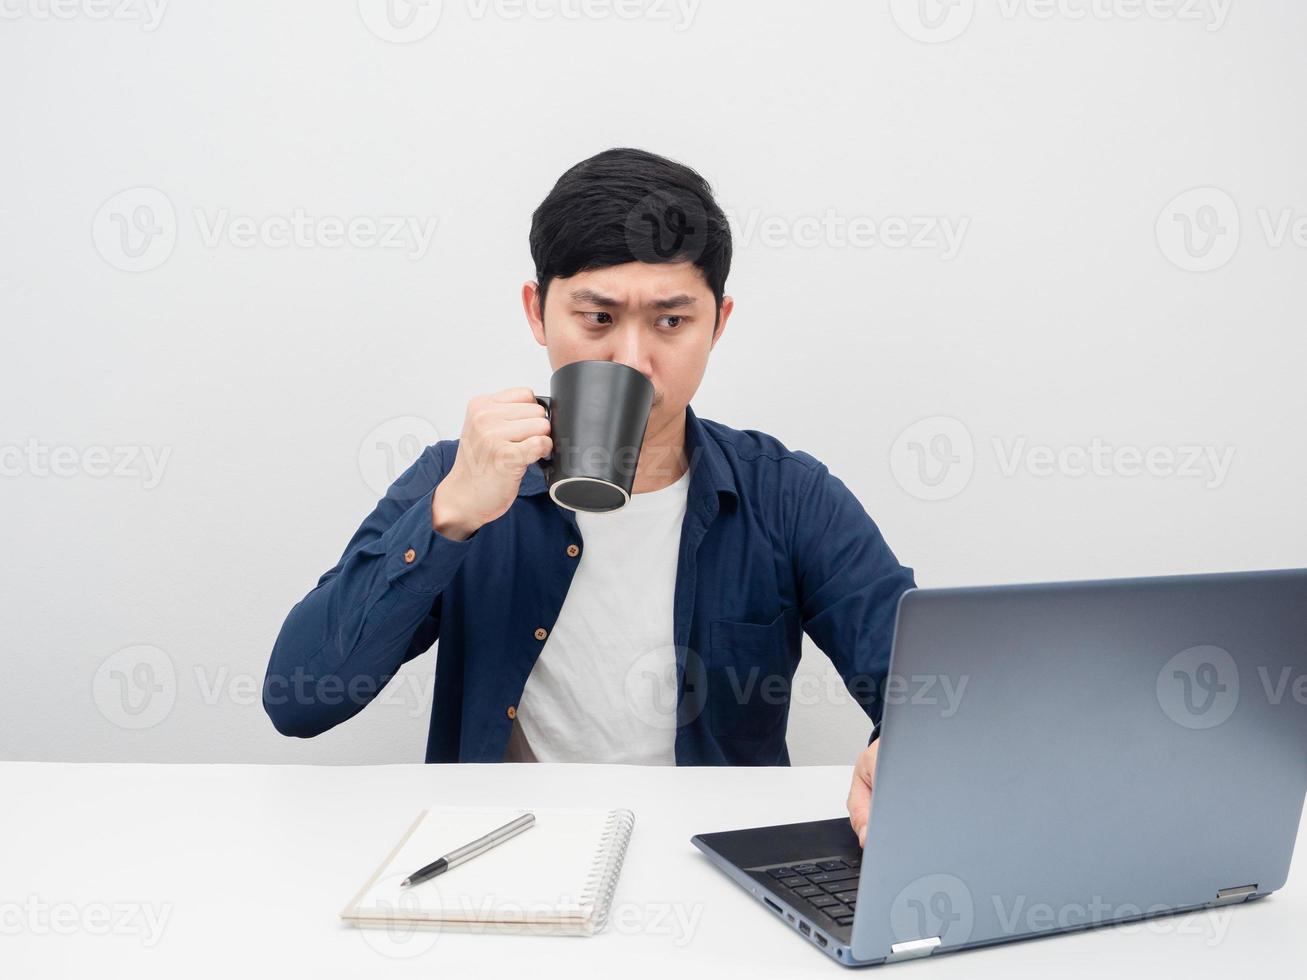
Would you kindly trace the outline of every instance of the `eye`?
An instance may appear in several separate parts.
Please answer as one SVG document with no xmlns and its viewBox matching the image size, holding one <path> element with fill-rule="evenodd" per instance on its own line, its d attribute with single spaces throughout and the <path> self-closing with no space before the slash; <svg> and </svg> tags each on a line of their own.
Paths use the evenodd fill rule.
<svg viewBox="0 0 1307 980">
<path fill-rule="evenodd" d="M 589 322 L 598 325 L 606 325 L 612 322 L 611 314 L 605 311 L 600 311 L 596 312 L 586 312 L 582 314 Z M 602 319 L 592 319 L 590 318 L 604 318 Z"/>
<path fill-rule="evenodd" d="M 659 318 L 659 322 L 670 321 L 663 324 L 671 328 L 675 328 L 679 326 L 684 317 L 677 315 L 667 315 Z"/>
</svg>

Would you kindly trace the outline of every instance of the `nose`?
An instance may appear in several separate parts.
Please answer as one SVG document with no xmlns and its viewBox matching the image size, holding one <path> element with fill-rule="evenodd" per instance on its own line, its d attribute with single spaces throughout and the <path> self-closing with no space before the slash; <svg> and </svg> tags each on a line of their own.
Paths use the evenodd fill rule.
<svg viewBox="0 0 1307 980">
<path fill-rule="evenodd" d="M 618 337 L 612 360 L 633 368 L 652 380 L 652 361 L 649 347 L 638 324 L 632 324 Z"/>
</svg>

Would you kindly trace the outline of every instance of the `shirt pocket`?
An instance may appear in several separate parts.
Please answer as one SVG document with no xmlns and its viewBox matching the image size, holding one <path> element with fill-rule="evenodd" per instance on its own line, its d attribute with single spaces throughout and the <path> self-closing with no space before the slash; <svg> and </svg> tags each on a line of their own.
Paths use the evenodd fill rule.
<svg viewBox="0 0 1307 980">
<path fill-rule="evenodd" d="M 710 649 L 706 665 L 706 713 L 710 733 L 725 738 L 763 738 L 774 732 L 787 716 L 794 662 L 789 647 L 790 624 L 798 610 L 788 607 L 767 624 L 715 619 L 710 625 Z"/>
</svg>

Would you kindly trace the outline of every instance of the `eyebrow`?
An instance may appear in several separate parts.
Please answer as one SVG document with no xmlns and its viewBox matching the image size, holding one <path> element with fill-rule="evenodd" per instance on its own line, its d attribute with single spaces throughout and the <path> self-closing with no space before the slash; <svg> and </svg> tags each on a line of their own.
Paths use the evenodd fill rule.
<svg viewBox="0 0 1307 980">
<path fill-rule="evenodd" d="M 609 308 L 618 308 L 624 305 L 621 301 L 604 295 L 592 289 L 583 288 L 571 291 L 570 296 L 574 301 Z M 662 310 L 677 309 L 693 305 L 697 302 L 697 298 L 687 294 L 679 294 L 668 297 L 654 300 L 649 304 L 654 308 Z"/>
<path fill-rule="evenodd" d="M 675 309 L 693 305 L 697 302 L 696 298 L 687 294 L 679 294 L 662 299 L 655 300 L 651 305 L 656 309 Z"/>
</svg>

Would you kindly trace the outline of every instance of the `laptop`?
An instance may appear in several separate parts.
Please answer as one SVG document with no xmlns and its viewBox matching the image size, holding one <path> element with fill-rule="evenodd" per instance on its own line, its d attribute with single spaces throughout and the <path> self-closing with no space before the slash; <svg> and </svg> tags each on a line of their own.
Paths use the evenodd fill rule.
<svg viewBox="0 0 1307 980">
<path fill-rule="evenodd" d="M 828 820 L 698 834 L 691 842 L 780 923 L 844 966 L 873 965 L 1262 898 L 1285 884 L 1307 790 L 1307 569 L 999 586 L 910 590 L 899 601 L 865 849 L 860 848 L 845 813 Z"/>
</svg>

